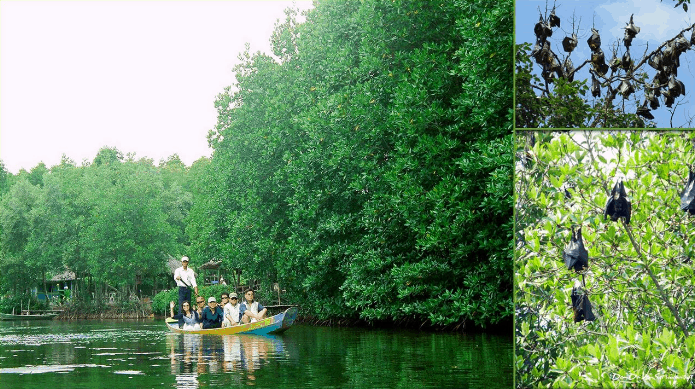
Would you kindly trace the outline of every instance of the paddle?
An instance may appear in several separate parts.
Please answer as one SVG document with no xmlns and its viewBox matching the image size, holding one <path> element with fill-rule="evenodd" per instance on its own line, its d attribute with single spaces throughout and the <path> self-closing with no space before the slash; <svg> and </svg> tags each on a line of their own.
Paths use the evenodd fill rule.
<svg viewBox="0 0 695 389">
<path fill-rule="evenodd" d="M 185 281 L 184 280 L 182 277 L 179 277 L 179 280 L 189 289 L 194 290 L 194 288 Z M 197 293 L 196 294 L 197 296 Z"/>
<path fill-rule="evenodd" d="M 198 294 L 196 290 L 190 285 L 186 283 L 182 278 L 181 280 L 184 284 L 189 290 L 193 290 L 194 291 L 196 296 L 198 296 Z"/>
</svg>

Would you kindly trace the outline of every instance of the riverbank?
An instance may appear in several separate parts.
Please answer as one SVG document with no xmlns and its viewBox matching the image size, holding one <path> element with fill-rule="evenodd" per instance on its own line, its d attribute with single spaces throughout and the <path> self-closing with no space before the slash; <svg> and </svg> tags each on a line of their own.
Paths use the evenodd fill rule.
<svg viewBox="0 0 695 389">
<path fill-rule="evenodd" d="M 330 327 L 374 328 L 383 329 L 402 329 L 432 332 L 457 333 L 483 333 L 509 335 L 513 334 L 513 321 L 511 317 L 496 324 L 482 328 L 467 322 L 458 323 L 446 326 L 433 325 L 427 320 L 423 321 L 411 319 L 372 321 L 356 318 L 333 318 L 323 319 L 310 315 L 302 315 L 301 310 L 294 323 L 316 326 Z M 106 310 L 99 312 L 93 307 L 87 310 L 82 309 L 78 306 L 67 307 L 55 320 L 66 320 L 117 319 L 134 320 L 145 319 L 164 320 L 166 316 L 154 314 L 150 305 L 140 303 L 137 308 L 127 307 L 107 306 Z"/>
<path fill-rule="evenodd" d="M 420 323 L 413 320 L 389 321 L 377 321 L 371 322 L 360 319 L 349 319 L 343 318 L 325 319 L 321 319 L 311 316 L 300 315 L 295 319 L 295 324 L 301 324 L 324 327 L 376 329 L 414 330 L 430 332 L 451 333 L 461 333 L 476 334 L 480 333 L 512 336 L 513 332 L 513 320 L 511 319 L 484 328 L 473 326 L 454 325 L 448 326 L 438 326 L 432 325 L 428 322 Z M 155 315 L 148 317 L 157 320 L 164 320 L 167 316 Z M 110 319 L 114 318 L 121 319 L 129 317 L 92 317 L 96 319 Z M 143 317 L 136 317 L 134 316 L 129 319 L 140 319 Z"/>
<path fill-rule="evenodd" d="M 433 325 L 428 320 L 422 321 L 411 319 L 372 321 L 368 321 L 361 319 L 348 319 L 344 318 L 322 319 L 308 315 L 304 316 L 300 314 L 295 321 L 296 323 L 307 324 L 316 326 L 337 327 L 371 328 L 386 329 L 421 330 L 419 331 L 452 333 L 484 333 L 504 335 L 513 335 L 513 320 L 511 317 L 496 324 L 485 327 L 480 327 L 476 326 L 471 323 L 459 323 L 446 326 L 437 325 Z"/>
<path fill-rule="evenodd" d="M 76 301 L 62 306 L 62 311 L 56 318 L 56 320 L 79 320 L 102 319 L 138 319 L 155 318 L 152 308 L 152 304 L 148 301 L 133 300 L 116 303 L 99 303 L 95 301 L 86 302 L 82 301 Z"/>
<path fill-rule="evenodd" d="M 154 314 L 143 314 L 139 312 L 130 313 L 122 312 L 114 312 L 107 311 L 100 313 L 87 313 L 81 314 L 76 312 L 68 313 L 62 313 L 57 316 L 54 320 L 63 320 L 67 321 L 74 320 L 82 320 L 105 319 L 130 319 L 134 320 L 141 319 L 154 319 L 156 318 Z"/>
</svg>

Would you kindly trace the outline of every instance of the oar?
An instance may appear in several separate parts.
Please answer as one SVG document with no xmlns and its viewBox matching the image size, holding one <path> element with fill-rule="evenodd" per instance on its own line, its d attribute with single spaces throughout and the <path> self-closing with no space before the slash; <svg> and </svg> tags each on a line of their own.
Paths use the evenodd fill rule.
<svg viewBox="0 0 695 389">
<path fill-rule="evenodd" d="M 182 277 L 180 280 L 188 289 L 193 290 L 194 290 L 193 287 L 184 281 Z"/>
</svg>

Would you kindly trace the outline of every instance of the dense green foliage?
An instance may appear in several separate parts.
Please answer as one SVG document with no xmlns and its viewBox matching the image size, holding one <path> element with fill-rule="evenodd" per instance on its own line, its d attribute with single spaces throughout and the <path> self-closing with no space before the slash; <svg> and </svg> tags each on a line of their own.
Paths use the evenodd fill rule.
<svg viewBox="0 0 695 389">
<path fill-rule="evenodd" d="M 359 317 L 369 320 L 412 320 L 440 325 L 458 325 L 467 321 L 484 326 L 511 315 L 511 110 L 512 2 L 452 1 L 360 1 L 321 1 L 308 13 L 306 23 L 297 24 L 292 10 L 276 28 L 273 41 L 273 55 L 245 53 L 236 69 L 237 84 L 217 97 L 218 123 L 208 138 L 215 150 L 201 200 L 192 207 L 190 229 L 193 256 L 222 258 L 231 268 L 241 268 L 266 280 L 278 280 L 287 290 L 287 298 L 318 317 Z"/>
<path fill-rule="evenodd" d="M 0 297 L 0 313 L 11 313 L 20 314 L 23 309 L 44 310 L 49 308 L 47 302 L 40 302 L 35 299 L 35 297 L 30 294 L 17 294 L 9 297 Z"/>
<path fill-rule="evenodd" d="M 516 366 L 518 387 L 691 387 L 695 366 L 695 339 L 693 246 L 692 238 L 695 227 L 691 216 L 680 210 L 680 196 L 694 162 L 695 132 L 619 132 L 518 133 L 516 180 L 517 259 L 515 272 L 516 314 Z M 582 227 L 583 240 L 589 255 L 589 267 L 581 275 L 565 268 L 562 254 L 570 240 L 571 228 Z M 623 180 L 632 208 L 630 224 L 604 218 L 604 209 L 612 187 L 617 180 Z M 570 294 L 575 281 L 586 282 L 582 288 L 591 301 L 596 321 L 574 323 Z"/>
<path fill-rule="evenodd" d="M 192 203 L 192 193 L 182 190 L 182 185 L 189 186 L 186 168 L 175 155 L 157 167 L 149 160 L 124 159 L 121 153 L 113 148 L 103 148 L 91 164 L 79 167 L 67 158 L 49 170 L 41 163 L 29 173 L 22 171 L 16 176 L 3 171 L 7 183 L 0 201 L 0 217 L 1 235 L 0 265 L 4 270 L 0 276 L 0 291 L 21 293 L 36 285 L 43 292 L 42 280 L 67 269 L 72 270 L 83 283 L 77 292 L 77 297 L 89 297 L 93 291 L 98 295 L 104 294 L 106 288 L 118 290 L 123 298 L 128 299 L 130 294 L 140 294 L 141 290 L 152 292 L 157 287 L 167 287 L 171 282 L 166 265 L 169 256 L 184 253 L 186 240 L 184 220 Z M 208 161 L 203 159 L 194 165 L 205 165 Z"/>
</svg>

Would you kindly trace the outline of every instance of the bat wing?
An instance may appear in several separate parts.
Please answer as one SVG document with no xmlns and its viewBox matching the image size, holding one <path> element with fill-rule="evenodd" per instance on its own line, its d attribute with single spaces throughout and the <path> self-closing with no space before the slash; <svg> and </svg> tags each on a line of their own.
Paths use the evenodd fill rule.
<svg viewBox="0 0 695 389">
<path fill-rule="evenodd" d="M 588 252 L 585 247 L 583 241 L 583 239 L 581 233 L 581 228 L 579 228 L 577 233 L 578 253 L 578 261 L 580 264 L 580 271 L 584 268 L 588 267 Z"/>
<path fill-rule="evenodd" d="M 579 266 L 578 265 L 579 269 L 578 270 L 575 266 L 575 270 L 579 271 L 584 269 L 588 267 L 588 253 L 586 249 L 582 246 L 579 250 L 579 254 L 577 262 Z"/>
<path fill-rule="evenodd" d="M 550 26 L 553 27 L 560 27 L 561 22 L 560 19 L 555 13 L 554 8 L 549 17 Z"/>
<path fill-rule="evenodd" d="M 580 295 L 578 293 L 576 288 L 573 288 L 572 290 L 571 297 L 572 305 L 573 309 L 576 309 L 578 307 Z"/>
<path fill-rule="evenodd" d="M 692 210 L 693 208 L 695 197 L 695 172 L 689 172 L 689 179 L 685 189 L 684 190 L 681 195 L 681 210 L 683 211 Z"/>
<path fill-rule="evenodd" d="M 578 306 L 577 299 L 578 301 L 579 297 L 572 294 L 571 296 L 572 304 L 572 308 L 575 312 L 577 310 Z"/>
<path fill-rule="evenodd" d="M 631 204 L 629 201 L 625 200 L 626 202 L 626 213 L 625 218 L 626 224 L 628 224 L 630 223 L 631 213 Z"/>
<path fill-rule="evenodd" d="M 604 221 L 608 215 L 612 217 L 614 213 L 614 203 L 615 201 L 612 195 L 607 202 L 604 213 Z"/>
<path fill-rule="evenodd" d="M 587 295 L 583 295 L 582 298 L 584 318 L 587 321 L 594 321 L 595 317 L 592 311 L 592 307 L 588 297 Z"/>
<path fill-rule="evenodd" d="M 568 270 L 572 269 L 575 265 L 577 261 L 577 257 L 571 254 L 571 252 L 569 248 L 563 252 L 563 258 L 566 266 Z"/>
</svg>

